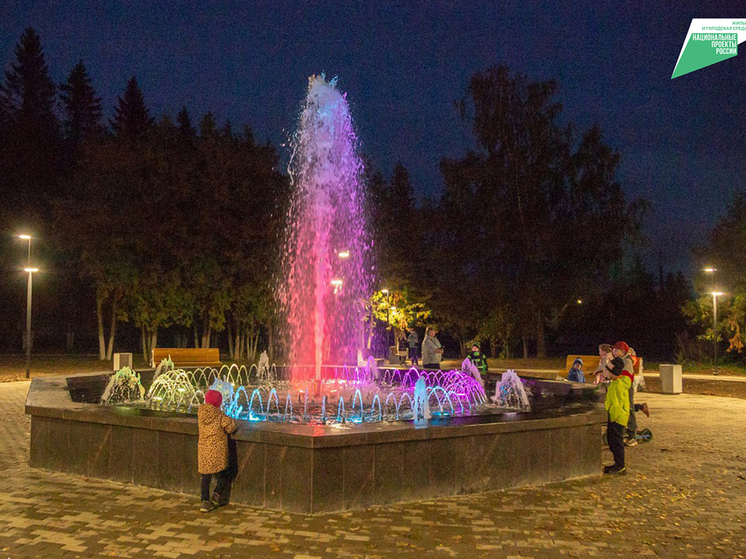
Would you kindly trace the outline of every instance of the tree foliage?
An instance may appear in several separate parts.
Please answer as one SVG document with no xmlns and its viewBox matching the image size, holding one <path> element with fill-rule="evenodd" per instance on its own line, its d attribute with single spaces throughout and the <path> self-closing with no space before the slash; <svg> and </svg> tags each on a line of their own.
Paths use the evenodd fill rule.
<svg viewBox="0 0 746 559">
<path fill-rule="evenodd" d="M 446 186 L 438 214 L 441 229 L 433 233 L 433 252 L 446 272 L 435 275 L 434 299 L 438 301 L 437 314 L 445 316 L 461 339 L 480 331 L 495 342 L 509 343 L 513 333 L 535 337 L 539 356 L 546 353 L 545 331 L 552 312 L 606 281 L 611 264 L 621 251 L 622 241 L 637 227 L 637 204 L 627 204 L 616 175 L 620 156 L 604 143 L 600 129 L 594 126 L 576 140 L 572 126 L 559 126 L 558 120 L 562 107 L 555 99 L 559 88 L 554 81 L 534 82 L 501 66 L 473 76 L 466 96 L 459 104 L 462 116 L 472 127 L 477 148 L 458 160 L 444 159 L 441 165 Z"/>
<path fill-rule="evenodd" d="M 26 28 L 15 48 L 15 59 L 5 73 L 5 81 L 0 86 L 0 178 L 4 194 L 3 206 L 25 214 L 26 219 L 38 221 L 39 212 L 44 212 L 44 203 L 55 190 L 58 178 L 60 151 L 60 136 L 59 123 L 55 114 L 56 88 L 50 76 L 39 36 L 33 28 Z"/>
<path fill-rule="evenodd" d="M 276 311 L 272 288 L 289 185 L 273 146 L 257 142 L 251 129 L 220 122 L 212 111 L 195 119 L 184 106 L 175 117 L 151 114 L 136 78 L 130 78 L 108 121 L 85 65 L 79 61 L 57 89 L 51 78 L 38 34 L 29 28 L 23 32 L 0 88 L 0 183 L 6 196 L 0 210 L 0 226 L 9 228 L 11 209 L 27 224 L 54 239 L 58 268 L 75 271 L 74 292 L 91 294 L 59 305 L 85 309 L 97 318 L 100 358 L 111 357 L 122 330 L 139 333 L 144 357 L 155 344 L 214 346 L 220 334 L 233 359 L 252 360 L 261 345 L 275 350 Z M 494 355 L 508 356 L 519 343 L 545 354 L 548 336 L 556 347 L 577 344 L 579 332 L 602 332 L 604 337 L 632 332 L 651 340 L 662 328 L 670 333 L 683 328 L 680 310 L 690 290 L 682 275 L 653 278 L 635 257 L 644 202 L 627 200 L 617 176 L 621 156 L 607 144 L 598 125 L 578 132 L 572 124 L 564 124 L 558 84 L 552 80 L 535 82 L 500 66 L 475 74 L 457 107 L 474 140 L 462 157 L 441 159 L 444 190 L 438 198 L 417 200 L 409 171 L 401 161 L 385 176 L 370 159 L 365 161 L 368 207 L 378 279 L 377 292 L 366 302 L 370 350 L 372 336 L 437 322 L 442 332 L 463 346 L 477 338 L 487 342 Z M 722 303 L 721 335 L 727 335 L 732 353 L 743 352 L 746 323 L 746 282 L 742 250 L 746 197 L 740 196 L 701 252 L 717 261 L 722 288 L 730 294 Z M 697 285 L 701 297 L 687 306 L 691 332 L 706 339 L 712 304 L 703 285 Z"/>
<path fill-rule="evenodd" d="M 267 302 L 261 299 L 270 298 L 271 252 L 275 246 L 277 210 L 285 196 L 286 181 L 276 170 L 278 159 L 272 147 L 256 144 L 249 128 L 237 135 L 227 126 L 217 132 L 211 114 L 204 117 L 198 136 L 185 108 L 180 113 L 177 126 L 167 117 L 152 125 L 141 93 L 132 79 L 120 101 L 113 127 L 113 134 L 85 145 L 71 181 L 71 196 L 58 204 L 56 224 L 59 236 L 79 264 L 82 276 L 95 284 L 99 305 L 108 309 L 113 329 L 117 320 L 128 320 L 140 330 L 143 354 L 146 358 L 166 328 L 174 332 L 176 343 L 185 345 L 193 332 L 194 346 L 209 347 L 215 343 L 214 336 L 230 323 L 231 349 L 236 355 L 249 345 L 240 342 L 253 336 L 255 349 L 260 329 L 268 336 Z M 111 357 L 111 344 L 100 342 L 101 357 Z M 99 316 L 99 339 L 103 340 L 104 319 Z M 249 351 L 242 351 L 241 358 L 253 358 Z"/>
<path fill-rule="evenodd" d="M 61 103 L 63 108 L 64 117 L 62 122 L 65 137 L 69 144 L 76 148 L 81 142 L 95 139 L 105 131 L 102 125 L 102 109 L 101 98 L 97 96 L 86 68 L 80 60 L 70 73 L 66 81 L 59 86 Z"/>
<path fill-rule="evenodd" d="M 734 196 L 725 215 L 718 220 L 710 232 L 708 242 L 695 250 L 695 256 L 703 269 L 705 265 L 716 268 L 714 273 L 700 272 L 695 285 L 697 297 L 686 304 L 683 311 L 699 338 L 712 342 L 717 335 L 718 343 L 722 338 L 728 342 L 727 351 L 743 360 L 746 353 L 746 253 L 746 193 L 739 193 Z M 714 309 L 713 292 L 723 292 L 723 296 L 718 297 L 717 305 L 718 315 L 718 329 L 714 331 L 713 313 Z"/>
</svg>

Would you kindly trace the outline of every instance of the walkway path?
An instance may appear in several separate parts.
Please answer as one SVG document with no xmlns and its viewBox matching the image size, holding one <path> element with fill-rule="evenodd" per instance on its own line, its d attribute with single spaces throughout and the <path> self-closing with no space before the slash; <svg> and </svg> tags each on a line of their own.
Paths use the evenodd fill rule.
<svg viewBox="0 0 746 559">
<path fill-rule="evenodd" d="M 639 421 L 654 430 L 654 441 L 628 450 L 629 476 L 605 477 L 575 482 L 312 517 L 299 516 L 233 505 L 206 515 L 197 512 L 197 497 L 38 470 L 27 467 L 29 422 L 22 409 L 28 382 L 0 384 L 0 549 L 0 559 L 125 557 L 220 558 L 272 557 L 298 559 L 318 558 L 449 558 L 626 558 L 632 557 L 746 558 L 746 401 L 693 395 L 644 395 L 652 409 L 652 418 Z"/>
</svg>

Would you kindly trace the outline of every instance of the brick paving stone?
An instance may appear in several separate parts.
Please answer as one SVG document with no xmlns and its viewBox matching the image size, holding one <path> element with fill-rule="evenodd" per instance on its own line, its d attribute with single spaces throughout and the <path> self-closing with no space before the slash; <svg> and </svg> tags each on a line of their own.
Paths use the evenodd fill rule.
<svg viewBox="0 0 746 559">
<path fill-rule="evenodd" d="M 240 558 L 266 557 L 340 559 L 345 558 L 438 557 L 548 559 L 595 557 L 605 559 L 639 557 L 746 559 L 746 428 L 746 401 L 708 396 L 640 394 L 636 400 L 649 402 L 651 418 L 640 417 L 640 425 L 652 428 L 654 440 L 627 450 L 629 474 L 625 477 L 605 477 L 469 496 L 455 497 L 311 517 L 233 505 L 206 515 L 198 512 L 198 496 L 170 493 L 154 489 L 28 468 L 29 418 L 22 413 L 28 382 L 0 383 L 0 559 L 47 558 Z"/>
</svg>

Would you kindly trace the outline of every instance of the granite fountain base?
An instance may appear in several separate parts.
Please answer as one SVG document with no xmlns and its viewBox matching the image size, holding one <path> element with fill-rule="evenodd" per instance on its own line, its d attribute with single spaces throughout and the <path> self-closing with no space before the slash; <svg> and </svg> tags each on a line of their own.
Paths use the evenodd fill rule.
<svg viewBox="0 0 746 559">
<path fill-rule="evenodd" d="M 254 506 L 310 514 L 363 508 L 370 505 L 437 498 L 553 482 L 599 475 L 601 468 L 603 409 L 588 402 L 528 413 L 507 413 L 432 421 L 426 428 L 417 428 L 410 422 L 360 424 L 348 427 L 239 421 L 239 430 L 233 435 L 233 466 L 235 473 L 231 501 Z M 197 469 L 197 416 L 73 401 L 72 392 L 105 385 L 108 374 L 80 375 L 34 378 L 27 397 L 26 411 L 31 417 L 30 466 L 62 472 L 143 485 L 198 496 L 200 479 Z M 570 393 L 578 388 L 559 387 Z"/>
</svg>

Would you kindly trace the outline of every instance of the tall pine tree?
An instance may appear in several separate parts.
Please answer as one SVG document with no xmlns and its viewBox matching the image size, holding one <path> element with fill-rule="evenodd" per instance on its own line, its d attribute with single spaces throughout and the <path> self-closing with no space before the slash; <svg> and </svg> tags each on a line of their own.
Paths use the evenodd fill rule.
<svg viewBox="0 0 746 559">
<path fill-rule="evenodd" d="M 16 62 L 11 64 L 11 70 L 5 72 L 6 82 L 0 86 L 0 99 L 6 111 L 12 120 L 16 123 L 32 122 L 37 125 L 44 125 L 51 128 L 56 127 L 57 121 L 54 112 L 54 102 L 56 91 L 54 83 L 49 75 L 49 70 L 45 61 L 40 39 L 38 35 L 33 28 L 27 28 L 23 33 L 16 47 Z"/>
<path fill-rule="evenodd" d="M 101 98 L 97 96 L 83 62 L 79 61 L 68 77 L 67 81 L 59 86 L 61 100 L 64 112 L 63 127 L 66 139 L 74 146 L 78 146 L 81 142 L 93 139 L 103 132 Z"/>
<path fill-rule="evenodd" d="M 190 116 L 185 106 L 183 106 L 177 117 L 177 123 L 179 131 L 179 135 L 182 140 L 190 144 L 193 143 L 196 137 L 196 130 L 192 124 Z"/>
<path fill-rule="evenodd" d="M 8 194 L 4 201 L 9 206 L 13 206 L 14 210 L 28 217 L 46 209 L 39 203 L 53 193 L 58 178 L 59 152 L 59 124 L 54 111 L 56 91 L 55 85 L 50 76 L 39 37 L 33 28 L 27 28 L 22 34 L 15 51 L 15 60 L 5 74 L 5 83 L 0 84 L 0 117 L 4 122 L 5 133 L 0 151 L 0 181 L 5 182 L 3 192 Z"/>
<path fill-rule="evenodd" d="M 110 120 L 110 124 L 115 133 L 118 138 L 132 142 L 135 142 L 142 139 L 153 125 L 153 120 L 150 116 L 144 101 L 143 95 L 134 76 L 129 81 L 127 85 L 123 96 L 118 98 L 118 102 L 115 110 L 115 114 L 114 118 Z"/>
</svg>

